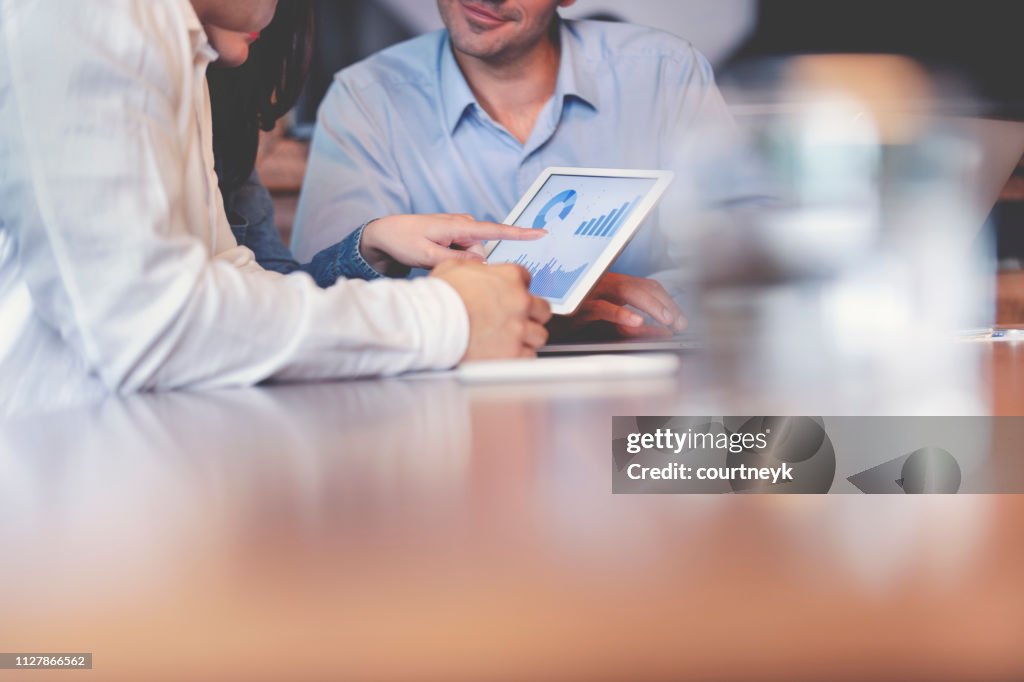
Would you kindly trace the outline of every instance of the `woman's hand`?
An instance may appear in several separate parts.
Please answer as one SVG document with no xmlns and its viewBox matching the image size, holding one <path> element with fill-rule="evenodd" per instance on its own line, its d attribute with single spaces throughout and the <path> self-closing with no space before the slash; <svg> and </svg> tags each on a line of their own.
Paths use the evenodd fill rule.
<svg viewBox="0 0 1024 682">
<path fill-rule="evenodd" d="M 548 234 L 546 230 L 530 229 L 477 221 L 468 215 L 434 214 L 430 215 L 399 215 L 373 220 L 364 229 L 360 245 L 360 252 L 369 264 L 380 273 L 387 274 L 397 266 L 430 269 L 446 261 L 459 260 L 483 262 L 484 258 L 483 242 L 491 240 L 536 240 Z"/>
<path fill-rule="evenodd" d="M 476 360 L 534 357 L 537 350 L 547 342 L 548 333 L 544 326 L 551 318 L 550 306 L 546 300 L 529 295 L 530 274 L 520 266 L 509 264 L 487 266 L 469 263 L 447 262 L 433 271 L 430 276 L 446 281 L 462 299 L 468 315 L 470 330 L 467 350 L 463 360 L 469 361 Z"/>
</svg>

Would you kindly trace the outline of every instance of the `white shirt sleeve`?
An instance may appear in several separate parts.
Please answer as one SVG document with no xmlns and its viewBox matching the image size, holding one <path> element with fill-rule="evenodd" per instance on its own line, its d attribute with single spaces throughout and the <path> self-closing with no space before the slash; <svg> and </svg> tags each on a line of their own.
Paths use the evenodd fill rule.
<svg viewBox="0 0 1024 682">
<path fill-rule="evenodd" d="M 0 60 L 8 60 L 7 79 L 0 78 L 0 90 L 13 100 L 14 121 L 1 120 L 21 167 L 5 181 L 17 184 L 17 212 L 6 227 L 14 238 L 18 264 L 31 296 L 35 315 L 61 335 L 108 387 L 121 390 L 248 385 L 270 378 L 293 380 L 389 374 L 418 369 L 451 367 L 463 356 L 469 335 L 464 305 L 452 288 L 441 280 L 346 282 L 322 291 L 305 275 L 283 277 L 254 267 L 247 250 L 231 245 L 212 254 L 209 223 L 195 224 L 214 199 L 209 190 L 197 200 L 190 178 L 207 171 L 202 154 L 194 153 L 196 106 L 190 88 L 192 56 L 177 0 L 116 0 L 103 6 L 72 0 L 37 2 L 2 0 Z"/>
</svg>

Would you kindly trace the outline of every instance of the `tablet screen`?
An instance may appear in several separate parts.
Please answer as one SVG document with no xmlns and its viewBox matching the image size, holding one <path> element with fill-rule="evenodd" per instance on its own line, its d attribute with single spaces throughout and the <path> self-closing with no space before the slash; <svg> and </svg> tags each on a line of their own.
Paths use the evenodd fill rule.
<svg viewBox="0 0 1024 682">
<path fill-rule="evenodd" d="M 502 241 L 490 254 L 488 260 L 493 263 L 519 263 L 533 275 L 530 292 L 558 304 L 570 298 L 591 264 L 596 261 L 647 194 L 658 184 L 658 178 L 635 178 L 568 175 L 551 175 L 514 224 L 523 227 L 548 229 L 550 235 L 536 242 Z"/>
</svg>

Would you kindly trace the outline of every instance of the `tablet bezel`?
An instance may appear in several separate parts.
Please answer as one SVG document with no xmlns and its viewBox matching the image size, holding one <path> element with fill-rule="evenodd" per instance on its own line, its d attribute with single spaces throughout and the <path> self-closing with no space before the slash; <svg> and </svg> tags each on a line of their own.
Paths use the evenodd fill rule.
<svg viewBox="0 0 1024 682">
<path fill-rule="evenodd" d="M 561 302 L 550 301 L 553 313 L 559 315 L 571 315 L 576 311 L 596 284 L 625 248 L 673 181 L 674 175 L 671 171 L 564 167 L 550 167 L 544 170 L 503 222 L 508 225 L 514 225 L 553 175 L 590 177 L 651 179 L 656 181 L 627 220 L 618 231 L 573 289 L 568 298 Z M 501 244 L 501 240 L 486 245 L 487 258 Z"/>
</svg>

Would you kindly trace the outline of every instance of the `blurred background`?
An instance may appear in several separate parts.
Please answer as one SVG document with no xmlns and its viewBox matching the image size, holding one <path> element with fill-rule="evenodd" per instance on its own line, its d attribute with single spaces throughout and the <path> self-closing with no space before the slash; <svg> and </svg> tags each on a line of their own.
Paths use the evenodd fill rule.
<svg viewBox="0 0 1024 682">
<path fill-rule="evenodd" d="M 1024 81 L 1017 70 L 1023 62 L 1017 17 L 1020 0 L 903 0 L 894 3 L 881 0 L 634 0 L 582 0 L 562 12 L 565 17 L 626 21 L 655 26 L 691 41 L 712 63 L 728 95 L 751 86 L 751 66 L 782 57 L 835 53 L 903 55 L 920 64 L 932 77 L 956 84 L 952 91 L 959 93 L 938 105 L 943 113 L 1009 121 L 1024 121 Z M 317 107 L 335 72 L 390 45 L 441 27 L 435 3 L 427 0 L 318 0 L 317 46 L 312 75 L 304 97 L 289 122 L 267 138 L 261 152 L 260 172 L 278 202 L 278 222 L 285 237 L 289 237 Z M 1024 165 L 1018 163 L 978 239 L 993 246 L 998 270 L 998 321 L 1005 324 L 1024 322 Z"/>
</svg>

